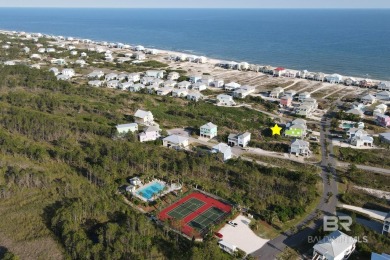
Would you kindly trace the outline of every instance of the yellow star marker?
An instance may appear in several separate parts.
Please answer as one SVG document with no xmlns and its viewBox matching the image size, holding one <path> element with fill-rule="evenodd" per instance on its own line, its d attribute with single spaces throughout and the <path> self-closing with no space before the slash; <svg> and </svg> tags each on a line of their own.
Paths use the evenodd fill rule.
<svg viewBox="0 0 390 260">
<path fill-rule="evenodd" d="M 275 126 L 269 129 L 273 130 L 272 131 L 272 135 L 281 135 L 281 133 L 280 133 L 282 129 L 282 128 L 277 125 L 279 124 L 275 124 Z"/>
</svg>

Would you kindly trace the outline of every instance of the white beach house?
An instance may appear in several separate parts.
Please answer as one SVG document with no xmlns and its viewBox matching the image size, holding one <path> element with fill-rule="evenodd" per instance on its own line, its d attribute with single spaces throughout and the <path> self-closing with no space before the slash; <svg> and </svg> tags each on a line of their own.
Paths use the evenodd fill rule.
<svg viewBox="0 0 390 260">
<path fill-rule="evenodd" d="M 229 134 L 228 139 L 228 145 L 231 146 L 235 146 L 246 147 L 249 143 L 251 139 L 251 133 L 247 132 L 243 133 L 233 134 Z"/>
<path fill-rule="evenodd" d="M 163 146 L 165 147 L 178 149 L 185 148 L 189 145 L 189 138 L 187 137 L 182 136 L 178 135 L 171 135 L 163 139 Z"/>
<path fill-rule="evenodd" d="M 344 78 L 340 75 L 338 74 L 331 74 L 333 75 L 329 75 L 325 77 L 325 80 L 330 83 L 332 84 L 341 83 L 343 79 Z"/>
<path fill-rule="evenodd" d="M 356 239 L 347 235 L 342 232 L 337 230 L 326 236 L 313 247 L 314 251 L 312 260 L 339 260 L 348 259 L 349 257 L 355 249 L 357 241 Z"/>
<path fill-rule="evenodd" d="M 140 124 L 152 124 L 154 123 L 154 119 L 153 115 L 150 111 L 146 111 L 144 110 L 138 109 L 134 115 L 135 121 Z"/>
<path fill-rule="evenodd" d="M 214 153 L 221 153 L 223 155 L 223 159 L 224 161 L 228 160 L 232 158 L 232 154 L 231 147 L 224 143 L 220 143 L 214 146 L 213 145 L 211 152 Z"/>
<path fill-rule="evenodd" d="M 217 97 L 218 104 L 221 105 L 230 106 L 234 106 L 237 104 L 234 101 L 232 96 L 224 94 L 219 94 Z"/>
</svg>

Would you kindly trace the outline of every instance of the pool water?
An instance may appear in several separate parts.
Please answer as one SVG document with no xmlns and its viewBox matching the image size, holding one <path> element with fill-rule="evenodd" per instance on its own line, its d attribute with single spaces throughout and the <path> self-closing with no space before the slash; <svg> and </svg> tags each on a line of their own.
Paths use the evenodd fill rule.
<svg viewBox="0 0 390 260">
<path fill-rule="evenodd" d="M 355 124 L 345 123 L 343 123 L 343 129 L 348 129 L 353 128 Z"/>
<path fill-rule="evenodd" d="M 137 194 L 148 200 L 149 200 L 156 194 L 157 194 L 164 189 L 164 185 L 158 182 L 154 182 L 149 184 L 137 191 Z"/>
</svg>

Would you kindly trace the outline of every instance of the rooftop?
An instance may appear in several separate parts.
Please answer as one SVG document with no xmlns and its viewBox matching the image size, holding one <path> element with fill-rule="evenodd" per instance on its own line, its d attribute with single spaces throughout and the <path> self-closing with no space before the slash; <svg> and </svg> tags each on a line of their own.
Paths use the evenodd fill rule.
<svg viewBox="0 0 390 260">
<path fill-rule="evenodd" d="M 326 236 L 314 246 L 315 250 L 323 255 L 327 254 L 328 255 L 335 257 L 341 255 L 339 254 L 343 254 L 346 249 L 351 246 L 357 242 L 354 238 L 347 235 L 337 230 Z"/>
</svg>

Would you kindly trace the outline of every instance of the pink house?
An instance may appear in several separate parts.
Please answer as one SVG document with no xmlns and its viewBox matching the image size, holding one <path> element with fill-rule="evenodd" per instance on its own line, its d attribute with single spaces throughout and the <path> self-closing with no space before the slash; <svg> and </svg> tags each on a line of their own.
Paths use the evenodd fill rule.
<svg viewBox="0 0 390 260">
<path fill-rule="evenodd" d="M 380 114 L 378 115 L 377 116 L 376 121 L 378 125 L 385 127 L 390 127 L 390 117 L 386 115 Z"/>
<path fill-rule="evenodd" d="M 280 101 L 280 105 L 284 106 L 285 107 L 290 107 L 292 104 L 292 100 L 291 96 L 285 96 L 281 97 Z"/>
<path fill-rule="evenodd" d="M 143 132 L 139 134 L 139 141 L 142 142 L 153 141 L 157 140 L 160 136 L 160 130 L 158 127 L 152 126 L 148 126 Z"/>
</svg>

